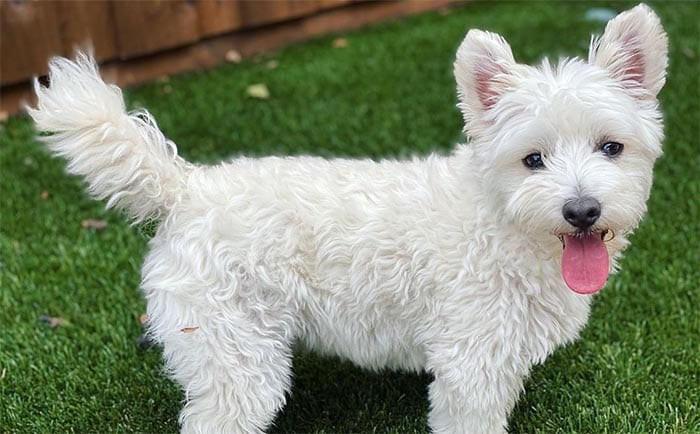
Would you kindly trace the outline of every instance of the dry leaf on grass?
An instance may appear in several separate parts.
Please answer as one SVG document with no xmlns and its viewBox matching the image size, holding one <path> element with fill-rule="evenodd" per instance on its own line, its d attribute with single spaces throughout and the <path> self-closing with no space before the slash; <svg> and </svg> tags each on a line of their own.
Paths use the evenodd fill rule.
<svg viewBox="0 0 700 434">
<path fill-rule="evenodd" d="M 40 194 L 42 200 L 48 200 L 49 196 L 49 195 L 48 191 L 45 191 L 45 190 L 41 192 L 41 196 Z"/>
<path fill-rule="evenodd" d="M 335 48 L 343 48 L 347 47 L 348 43 L 347 39 L 343 38 L 337 38 L 333 40 L 332 45 Z"/>
<path fill-rule="evenodd" d="M 274 69 L 278 67 L 279 66 L 279 62 L 278 61 L 273 59 L 274 60 L 268 60 L 270 61 L 266 62 L 266 67 L 269 69 Z"/>
<path fill-rule="evenodd" d="M 51 329 L 56 329 L 59 327 L 67 324 L 67 322 L 64 318 L 60 317 L 54 317 L 47 315 L 42 315 L 39 317 L 39 321 L 45 323 L 49 325 Z"/>
<path fill-rule="evenodd" d="M 145 332 L 135 340 L 138 347 L 145 349 L 149 348 L 157 344 L 147 332 Z M 148 321 L 148 317 L 146 313 L 143 313 L 139 316 L 139 320 L 144 330 Z"/>
<path fill-rule="evenodd" d="M 83 228 L 88 229 L 93 229 L 98 231 L 106 228 L 108 224 L 106 220 L 85 219 L 87 220 L 83 220 L 81 224 Z"/>
<path fill-rule="evenodd" d="M 234 49 L 230 49 L 232 50 L 228 50 L 225 54 L 225 57 L 226 61 L 233 63 L 240 63 L 242 59 L 241 53 Z"/>
<path fill-rule="evenodd" d="M 269 90 L 265 84 L 260 83 L 254 84 L 249 86 L 246 91 L 247 95 L 254 98 L 263 99 L 267 99 L 271 96 Z"/>
</svg>

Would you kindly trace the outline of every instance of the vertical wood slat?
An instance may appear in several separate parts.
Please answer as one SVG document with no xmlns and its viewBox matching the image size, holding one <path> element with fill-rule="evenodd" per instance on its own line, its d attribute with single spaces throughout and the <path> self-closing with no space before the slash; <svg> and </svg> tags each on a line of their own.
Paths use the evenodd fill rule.
<svg viewBox="0 0 700 434">
<path fill-rule="evenodd" d="M 120 1 L 116 0 L 111 3 L 113 8 L 119 57 L 125 59 L 142 55 L 195 42 L 199 39 L 199 27 L 197 10 L 194 2 L 183 0 L 133 1 Z"/>
<path fill-rule="evenodd" d="M 314 0 L 286 0 L 287 6 L 289 13 L 288 18 L 296 18 L 312 14 L 320 9 L 319 1 Z"/>
<path fill-rule="evenodd" d="M 0 2 L 3 28 L 0 51 L 2 55 L 2 70 L 0 77 L 3 84 L 13 83 L 25 80 L 36 74 L 43 74 L 47 72 L 47 62 L 50 57 L 57 55 L 70 55 L 75 47 L 85 48 L 92 45 L 97 59 L 106 59 L 114 57 L 117 53 L 113 22 L 107 3 L 87 0 L 63 0 L 50 2 Z"/>
<path fill-rule="evenodd" d="M 57 18 L 59 22 L 63 55 L 71 55 L 74 49 L 92 47 L 96 58 L 100 60 L 110 59 L 116 57 L 118 53 L 116 40 L 114 19 L 111 12 L 111 5 L 105 1 L 83 0 L 61 0 L 57 2 L 58 8 Z"/>
<path fill-rule="evenodd" d="M 318 8 L 322 10 L 336 7 L 347 4 L 353 1 L 354 0 L 316 0 L 318 5 Z"/>
<path fill-rule="evenodd" d="M 197 8 L 200 36 L 205 37 L 233 31 L 242 27 L 243 21 L 239 5 L 237 1 L 227 0 L 198 0 L 197 4 Z"/>
<path fill-rule="evenodd" d="M 268 24 L 282 21 L 287 19 L 300 17 L 314 12 L 319 10 L 319 4 L 314 0 L 278 0 L 270 1 L 248 0 L 239 0 L 241 13 L 245 27 L 249 27 Z"/>
<path fill-rule="evenodd" d="M 0 65 L 0 79 L 3 84 L 14 83 L 25 80 L 33 74 L 44 74 L 47 70 L 46 60 L 51 56 L 62 53 L 62 47 L 58 22 L 55 18 L 58 12 L 58 4 L 51 2 L 12 2 L 0 1 L 0 27 L 2 27 L 2 36 L 0 40 L 0 51 L 2 58 Z"/>
</svg>

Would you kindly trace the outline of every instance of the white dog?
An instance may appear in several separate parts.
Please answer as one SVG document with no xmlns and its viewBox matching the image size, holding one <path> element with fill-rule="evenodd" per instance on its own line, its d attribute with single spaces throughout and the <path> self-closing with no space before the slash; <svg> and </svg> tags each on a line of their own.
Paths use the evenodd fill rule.
<svg viewBox="0 0 700 434">
<path fill-rule="evenodd" d="M 91 193 L 138 220 L 155 219 L 160 223 L 145 260 L 142 285 L 147 301 L 150 333 L 162 345 L 168 370 L 187 395 L 180 417 L 183 433 L 264 432 L 283 405 L 291 384 L 292 346 L 296 341 L 322 353 L 340 355 L 363 367 L 425 370 L 431 373 L 429 425 L 437 433 L 501 433 L 532 365 L 543 362 L 554 349 L 575 339 L 587 320 L 591 295 L 600 289 L 646 209 L 655 159 L 661 154 L 662 122 L 656 97 L 665 82 L 667 38 L 656 15 L 643 4 L 612 19 L 601 38 L 592 40 L 588 61 L 574 58 L 532 67 L 516 63 L 506 40 L 495 34 L 471 29 L 458 50 L 454 67 L 461 109 L 471 141 L 448 156 L 433 155 L 408 161 L 328 160 L 312 157 L 238 159 L 212 167 L 184 162 L 147 113 L 127 114 L 120 90 L 103 82 L 90 55 L 80 54 L 75 61 L 56 57 L 50 64 L 50 87 L 35 86 L 39 105 L 29 111 L 52 151 L 68 159 L 68 171 L 86 178 Z"/>
</svg>

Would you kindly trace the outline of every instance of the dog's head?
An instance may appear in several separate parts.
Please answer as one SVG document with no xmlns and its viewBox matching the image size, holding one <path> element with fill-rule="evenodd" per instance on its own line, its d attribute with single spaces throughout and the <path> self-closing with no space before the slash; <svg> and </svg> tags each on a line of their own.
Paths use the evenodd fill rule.
<svg viewBox="0 0 700 434">
<path fill-rule="evenodd" d="M 656 15 L 646 5 L 640 5 L 617 16 L 608 23 L 603 36 L 592 39 L 588 60 L 564 59 L 554 65 L 545 60 L 538 68 L 516 63 L 507 42 L 497 34 L 474 30 L 469 32 L 458 50 L 455 68 L 460 107 L 465 120 L 465 130 L 472 140 L 475 168 L 494 212 L 503 218 L 505 224 L 513 225 L 556 255 L 565 247 L 561 256 L 563 276 L 570 288 L 581 293 L 594 293 L 605 284 L 609 268 L 607 240 L 617 234 L 613 250 L 620 249 L 623 237 L 636 228 L 646 209 L 646 201 L 650 192 L 654 162 L 662 153 L 663 125 L 656 97 L 664 84 L 667 61 L 667 38 Z"/>
</svg>

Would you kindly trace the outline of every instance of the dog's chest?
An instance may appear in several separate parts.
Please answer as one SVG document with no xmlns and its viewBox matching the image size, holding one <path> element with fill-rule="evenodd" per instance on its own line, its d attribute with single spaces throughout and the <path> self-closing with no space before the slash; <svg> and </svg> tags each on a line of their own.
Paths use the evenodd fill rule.
<svg viewBox="0 0 700 434">
<path fill-rule="evenodd" d="M 505 244 L 509 240 L 477 239 L 465 246 L 461 273 L 456 281 L 439 284 L 448 288 L 439 304 L 435 318 L 439 321 L 428 339 L 454 341 L 473 351 L 480 351 L 479 347 L 484 345 L 490 348 L 489 353 L 497 352 L 499 357 L 515 357 L 527 364 L 540 363 L 558 347 L 577 338 L 588 318 L 590 297 L 578 295 L 568 289 L 563 281 L 556 261 L 539 258 L 532 254 L 523 254 L 526 248 Z M 445 336 L 443 330 L 448 330 L 451 335 Z"/>
<path fill-rule="evenodd" d="M 511 330 L 513 340 L 520 341 L 523 354 L 534 364 L 543 362 L 556 348 L 576 339 L 587 321 L 590 309 L 590 297 L 577 294 L 569 290 L 561 280 L 558 269 L 550 264 L 537 264 L 528 269 L 521 267 L 508 271 L 509 267 L 505 266 L 498 272 L 503 285 L 499 296 L 500 306 L 495 313 L 502 321 L 501 330 Z"/>
<path fill-rule="evenodd" d="M 590 303 L 588 299 L 573 293 L 569 294 L 563 293 L 531 301 L 529 309 L 528 332 L 524 337 L 524 345 L 529 355 L 530 361 L 535 364 L 543 362 L 555 349 L 578 338 L 580 332 L 586 324 L 590 309 Z M 569 289 L 560 289 L 561 293 Z"/>
</svg>

